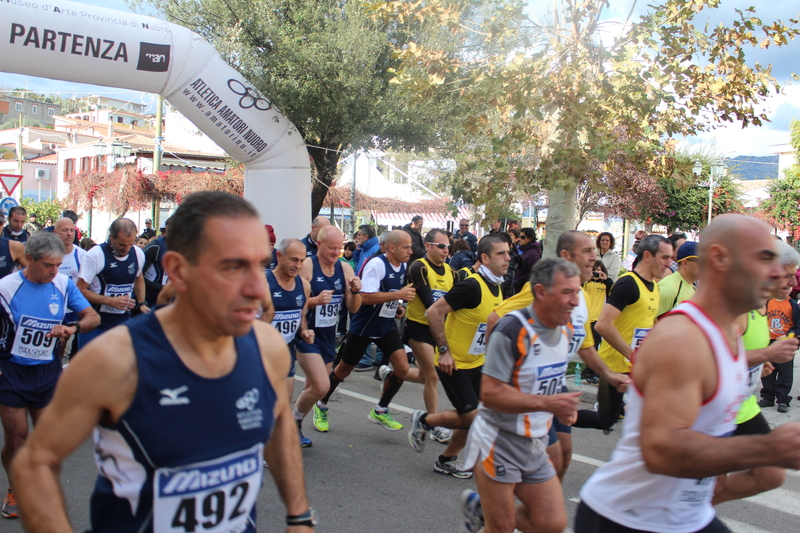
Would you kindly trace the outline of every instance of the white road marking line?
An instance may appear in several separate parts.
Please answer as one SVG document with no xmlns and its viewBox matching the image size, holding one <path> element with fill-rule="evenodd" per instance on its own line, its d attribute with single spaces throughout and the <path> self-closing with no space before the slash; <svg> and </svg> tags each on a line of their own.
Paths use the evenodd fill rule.
<svg viewBox="0 0 800 533">
<path fill-rule="evenodd" d="M 365 401 L 369 403 L 376 404 L 379 402 L 379 398 L 372 397 L 339 387 L 335 391 L 344 395 Z M 411 408 L 393 403 L 390 403 L 389 407 L 395 411 L 397 411 L 409 414 L 413 414 L 416 410 Z M 295 375 L 295 380 L 305 383 L 305 377 Z"/>
<path fill-rule="evenodd" d="M 785 489 L 779 488 L 758 495 L 743 499 L 742 501 L 752 503 L 797 516 L 800 516 L 800 510 L 797 506 L 798 494 L 799 493 Z"/>
<path fill-rule="evenodd" d="M 607 463 L 604 461 L 592 458 L 573 453 L 572 459 L 576 461 L 595 466 L 600 467 Z"/>
<path fill-rule="evenodd" d="M 797 493 L 784 489 L 776 489 L 766 493 L 757 495 L 743 500 L 772 509 L 795 515 L 800 517 L 800 509 L 796 509 Z M 723 518 L 725 522 L 729 524 L 735 533 L 769 533 L 764 530 L 748 524 L 729 519 Z M 377 403 L 380 399 L 338 387 L 336 391 L 345 395 L 371 403 Z M 573 460 L 598 467 L 605 465 L 605 461 L 600 460 L 578 454 L 573 454 Z M 389 406 L 396 411 L 412 414 L 415 409 L 393 403 Z M 800 476 L 800 472 L 792 470 L 787 470 L 787 474 L 794 476 Z M 305 378 L 295 375 L 295 379 L 301 382 L 305 382 Z M 569 501 L 579 502 L 578 498 L 574 498 Z"/>
<path fill-rule="evenodd" d="M 762 529 L 753 525 L 724 517 L 720 517 L 720 520 L 734 533 L 771 533 L 770 531 Z"/>
</svg>

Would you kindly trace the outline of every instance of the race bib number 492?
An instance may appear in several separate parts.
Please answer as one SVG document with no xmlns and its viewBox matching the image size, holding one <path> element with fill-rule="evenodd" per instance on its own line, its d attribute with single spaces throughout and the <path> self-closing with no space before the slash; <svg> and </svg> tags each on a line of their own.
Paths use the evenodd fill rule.
<svg viewBox="0 0 800 533">
<path fill-rule="evenodd" d="M 154 513 L 153 530 L 166 533 L 241 533 L 247 529 L 249 518 L 261 486 L 263 444 L 258 444 L 249 449 L 213 460 L 177 468 L 158 468 L 154 477 Z"/>
</svg>

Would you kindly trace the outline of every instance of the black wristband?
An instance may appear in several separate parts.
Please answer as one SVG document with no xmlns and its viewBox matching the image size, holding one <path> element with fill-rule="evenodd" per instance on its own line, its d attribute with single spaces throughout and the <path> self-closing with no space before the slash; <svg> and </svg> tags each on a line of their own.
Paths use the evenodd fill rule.
<svg viewBox="0 0 800 533">
<path fill-rule="evenodd" d="M 287 526 L 300 526 L 313 527 L 317 525 L 316 512 L 314 508 L 309 508 L 309 510 L 304 513 L 297 515 L 286 515 L 286 522 Z"/>
<path fill-rule="evenodd" d="M 351 288 L 350 290 L 351 294 L 356 295 L 360 294 L 361 291 L 353 291 Z"/>
</svg>

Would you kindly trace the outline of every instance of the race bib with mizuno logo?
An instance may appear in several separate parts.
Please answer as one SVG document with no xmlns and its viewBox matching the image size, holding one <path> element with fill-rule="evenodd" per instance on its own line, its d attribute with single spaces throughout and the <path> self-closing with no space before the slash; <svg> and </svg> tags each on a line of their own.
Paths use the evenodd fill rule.
<svg viewBox="0 0 800 533">
<path fill-rule="evenodd" d="M 337 324 L 340 309 L 344 295 L 340 294 L 332 295 L 331 303 L 317 306 L 315 312 L 315 327 L 331 327 Z"/>
<path fill-rule="evenodd" d="M 263 444 L 259 443 L 247 450 L 236 452 L 220 458 L 181 467 L 156 469 L 154 477 L 154 505 L 153 530 L 162 533 L 240 533 L 246 530 L 262 482 L 262 470 Z"/>
<path fill-rule="evenodd" d="M 133 291 L 133 283 L 125 284 L 118 285 L 110 284 L 106 285 L 103 295 L 111 297 L 132 297 Z M 122 309 L 118 309 L 109 305 L 101 305 L 100 312 L 112 314 L 124 314 L 128 312 Z"/>
<path fill-rule="evenodd" d="M 15 336 L 11 354 L 23 358 L 39 361 L 50 361 L 53 357 L 53 353 L 57 339 L 47 336 L 51 331 L 54 326 L 60 324 L 61 320 L 52 320 L 36 318 L 23 315 L 20 320 Z"/>
</svg>

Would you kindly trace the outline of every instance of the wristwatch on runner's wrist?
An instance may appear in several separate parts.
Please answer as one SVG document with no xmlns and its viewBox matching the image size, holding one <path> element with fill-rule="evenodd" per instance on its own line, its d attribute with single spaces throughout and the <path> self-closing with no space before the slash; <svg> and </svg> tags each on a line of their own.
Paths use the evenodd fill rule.
<svg viewBox="0 0 800 533">
<path fill-rule="evenodd" d="M 74 333 L 80 333 L 81 329 L 79 321 L 75 321 L 65 324 L 69 327 L 74 327 L 76 328 L 76 332 Z"/>
<path fill-rule="evenodd" d="M 309 508 L 309 510 L 304 513 L 297 515 L 286 515 L 286 522 L 287 526 L 299 526 L 314 527 L 318 524 L 316 510 L 313 508 Z"/>
<path fill-rule="evenodd" d="M 442 345 L 437 348 L 439 354 L 443 354 L 447 352 L 449 350 L 449 346 L 445 345 Z"/>
</svg>

